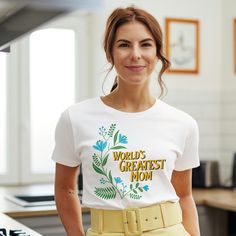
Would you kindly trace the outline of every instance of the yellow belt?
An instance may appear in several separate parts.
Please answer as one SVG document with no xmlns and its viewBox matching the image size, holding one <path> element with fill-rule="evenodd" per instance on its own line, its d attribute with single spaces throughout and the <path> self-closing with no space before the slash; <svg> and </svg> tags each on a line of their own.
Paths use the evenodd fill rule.
<svg viewBox="0 0 236 236">
<path fill-rule="evenodd" d="M 175 203 L 171 202 L 164 202 L 166 203 L 156 204 L 151 206 L 140 208 L 132 208 L 121 210 L 115 210 L 91 209 L 91 230 L 98 233 L 123 233 L 127 236 L 133 236 L 142 235 L 143 232 L 157 229 L 166 227 L 177 224 L 182 222 L 182 212 L 180 206 L 178 202 Z"/>
</svg>

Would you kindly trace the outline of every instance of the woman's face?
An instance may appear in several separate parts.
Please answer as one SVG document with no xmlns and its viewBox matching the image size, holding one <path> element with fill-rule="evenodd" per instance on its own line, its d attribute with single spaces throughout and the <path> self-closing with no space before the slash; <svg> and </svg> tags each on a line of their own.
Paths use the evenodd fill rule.
<svg viewBox="0 0 236 236">
<path fill-rule="evenodd" d="M 121 26 L 117 29 L 115 40 L 112 53 L 113 53 L 114 65 L 119 78 L 119 83 L 125 82 L 129 84 L 138 85 L 147 82 L 150 75 L 154 69 L 158 59 L 156 53 L 156 46 L 155 41 L 152 35 L 146 26 L 141 23 L 137 21 L 127 23 Z"/>
</svg>

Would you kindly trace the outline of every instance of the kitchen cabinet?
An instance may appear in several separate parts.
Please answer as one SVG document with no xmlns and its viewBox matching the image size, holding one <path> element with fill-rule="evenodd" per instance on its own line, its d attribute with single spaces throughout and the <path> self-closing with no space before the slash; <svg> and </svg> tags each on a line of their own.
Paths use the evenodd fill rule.
<svg viewBox="0 0 236 236">
<path fill-rule="evenodd" d="M 25 225 L 37 232 L 45 236 L 65 236 L 66 234 L 63 226 L 58 216 L 56 215 L 52 215 L 54 216 L 39 216 L 24 218 L 26 217 L 14 218 L 19 222 L 20 222 Z M 85 232 L 90 226 L 90 213 L 83 213 L 83 221 Z"/>
<path fill-rule="evenodd" d="M 211 207 L 204 206 L 202 205 L 198 205 L 197 208 L 198 212 L 201 235 L 202 236 L 228 236 L 227 227 L 227 216 L 228 216 L 226 211 Z"/>
<path fill-rule="evenodd" d="M 229 236 L 236 236 L 236 212 L 233 212 L 229 211 L 228 214 L 228 222 Z"/>
</svg>

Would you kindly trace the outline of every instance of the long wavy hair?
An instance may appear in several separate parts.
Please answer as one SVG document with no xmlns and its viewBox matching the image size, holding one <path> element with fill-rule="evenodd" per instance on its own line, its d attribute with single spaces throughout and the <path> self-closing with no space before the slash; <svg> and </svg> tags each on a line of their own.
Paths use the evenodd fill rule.
<svg viewBox="0 0 236 236">
<path fill-rule="evenodd" d="M 160 71 L 158 75 L 158 82 L 161 90 L 160 97 L 164 94 L 165 88 L 166 88 L 162 78 L 162 75 L 168 67 L 169 69 L 170 63 L 165 57 L 163 51 L 163 36 L 160 25 L 154 17 L 150 14 L 144 10 L 132 6 L 125 8 L 118 8 L 113 11 L 107 20 L 106 25 L 103 44 L 107 59 L 111 64 L 108 73 L 113 69 L 114 65 L 114 60 L 112 50 L 113 52 L 113 47 L 115 40 L 116 33 L 118 28 L 124 24 L 135 21 L 139 22 L 146 26 L 151 33 L 155 41 L 156 47 L 156 54 L 158 59 L 162 62 L 162 66 Z M 110 92 L 112 92 L 118 85 L 117 77 L 116 77 Z"/>
</svg>

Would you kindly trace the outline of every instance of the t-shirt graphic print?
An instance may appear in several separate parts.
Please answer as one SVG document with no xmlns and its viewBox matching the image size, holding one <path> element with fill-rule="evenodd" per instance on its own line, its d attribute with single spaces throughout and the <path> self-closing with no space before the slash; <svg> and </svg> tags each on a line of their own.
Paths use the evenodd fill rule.
<svg viewBox="0 0 236 236">
<path fill-rule="evenodd" d="M 163 169 L 166 159 L 156 160 L 145 160 L 146 156 L 145 150 L 126 151 L 126 145 L 128 144 L 128 140 L 126 136 L 120 132 L 121 131 L 117 128 L 117 124 L 111 124 L 108 129 L 103 126 L 99 129 L 99 133 L 100 139 L 92 146 L 95 151 L 92 157 L 93 159 L 92 166 L 94 171 L 98 173 L 100 177 L 99 181 L 100 183 L 99 187 L 95 186 L 95 193 L 99 198 L 108 199 L 113 199 L 117 198 L 122 199 L 126 197 L 134 199 L 139 200 L 145 192 L 149 190 L 149 186 L 146 182 L 152 180 L 152 173 L 154 170 Z M 113 176 L 112 171 L 106 168 L 106 165 L 109 158 L 112 162 L 116 162 L 120 172 L 120 176 Z M 122 177 L 122 172 L 130 172 L 130 180 L 124 180 Z"/>
</svg>

